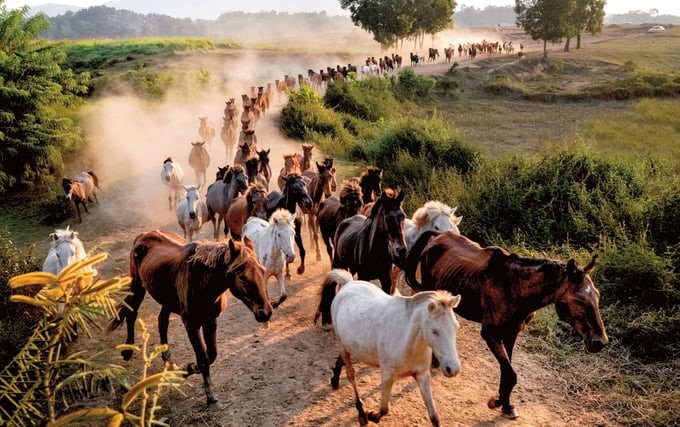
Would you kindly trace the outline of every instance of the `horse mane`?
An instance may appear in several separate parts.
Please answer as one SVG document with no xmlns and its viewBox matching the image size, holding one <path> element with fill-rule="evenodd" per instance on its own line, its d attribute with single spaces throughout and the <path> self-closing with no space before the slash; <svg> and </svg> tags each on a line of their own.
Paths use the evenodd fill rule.
<svg viewBox="0 0 680 427">
<path fill-rule="evenodd" d="M 458 298 L 447 291 L 443 290 L 436 290 L 432 291 L 425 291 L 419 292 L 409 297 L 405 297 L 408 305 L 416 306 L 428 302 L 434 302 L 440 304 L 445 308 L 454 307 L 457 305 Z"/>
<path fill-rule="evenodd" d="M 452 223 L 457 224 L 460 222 L 461 218 L 454 215 L 456 207 L 452 208 L 442 202 L 436 201 L 428 201 L 421 207 L 417 209 L 413 215 L 412 220 L 415 226 L 419 228 L 427 224 L 430 218 L 436 217 L 440 215 L 452 216 Z"/>
<path fill-rule="evenodd" d="M 341 186 L 339 195 L 341 199 L 346 197 L 353 193 L 361 194 L 361 188 L 359 185 L 358 181 L 354 179 L 348 180 L 343 180 Z"/>
<path fill-rule="evenodd" d="M 188 263 L 199 263 L 211 268 L 216 268 L 219 263 L 223 263 L 227 268 L 227 272 L 232 271 L 245 263 L 249 258 L 241 245 L 234 242 L 232 242 L 240 248 L 239 254 L 235 259 L 231 259 L 231 253 L 228 241 L 216 242 L 209 242 L 204 241 L 200 242 L 195 242 L 195 251 L 187 260 Z"/>
<path fill-rule="evenodd" d="M 284 161 L 286 159 L 295 158 L 296 154 L 294 153 L 287 153 L 283 154 Z"/>
<path fill-rule="evenodd" d="M 287 209 L 279 208 L 272 215 L 270 219 L 270 224 L 280 225 L 282 223 L 287 223 L 292 225 L 293 223 L 292 215 Z"/>
<path fill-rule="evenodd" d="M 163 162 L 163 164 L 170 162 L 173 162 L 172 157 L 170 157 L 166 158 Z"/>
<path fill-rule="evenodd" d="M 382 171 L 379 167 L 375 166 L 368 166 L 367 169 L 360 174 L 360 179 L 370 176 L 380 176 L 380 175 Z"/>
<path fill-rule="evenodd" d="M 384 202 L 384 198 L 379 198 L 373 206 L 369 215 L 369 218 L 373 219 L 377 216 L 379 211 L 383 208 Z M 390 188 L 386 188 L 383 192 L 383 197 L 386 199 L 396 199 L 399 194 L 394 189 Z"/>
</svg>

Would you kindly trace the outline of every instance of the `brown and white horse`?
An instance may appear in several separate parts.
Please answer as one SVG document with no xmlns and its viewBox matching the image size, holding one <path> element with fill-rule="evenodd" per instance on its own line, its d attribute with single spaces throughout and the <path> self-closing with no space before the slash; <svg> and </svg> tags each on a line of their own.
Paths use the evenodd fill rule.
<svg viewBox="0 0 680 427">
<path fill-rule="evenodd" d="M 95 189 L 95 188 L 99 188 L 97 176 L 91 171 L 78 173 L 74 179 L 63 178 L 62 183 L 62 187 L 65 193 L 64 197 L 68 200 L 72 200 L 77 210 L 78 222 L 82 224 L 82 220 L 79 205 L 82 205 L 86 213 L 90 213 L 85 202 L 87 201 L 91 203 L 93 202 L 92 198 L 94 197 L 94 201 L 99 204 Z"/>
</svg>

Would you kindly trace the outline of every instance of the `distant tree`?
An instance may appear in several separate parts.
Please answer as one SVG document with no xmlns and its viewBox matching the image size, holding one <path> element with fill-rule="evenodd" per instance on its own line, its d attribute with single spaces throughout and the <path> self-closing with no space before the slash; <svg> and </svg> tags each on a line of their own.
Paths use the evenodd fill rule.
<svg viewBox="0 0 680 427">
<path fill-rule="evenodd" d="M 340 0 L 340 4 L 343 9 L 349 11 L 352 22 L 372 34 L 375 41 L 379 43 L 385 48 L 396 45 L 398 41 L 414 34 L 413 2 L 409 0 Z"/>
<path fill-rule="evenodd" d="M 81 131 L 68 116 L 80 101 L 76 95 L 85 92 L 87 75 L 76 75 L 69 69 L 61 68 L 66 58 L 60 46 L 37 38 L 47 28 L 49 22 L 45 15 L 41 14 L 28 18 L 28 6 L 8 11 L 3 0 L 0 0 L 0 195 L 16 188 L 49 183 L 57 173 L 61 174 L 63 167 L 62 154 L 81 147 L 83 140 Z"/>
<path fill-rule="evenodd" d="M 435 35 L 452 24 L 454 11 L 456 6 L 455 0 L 414 0 L 414 10 L 413 15 L 415 20 L 413 28 L 416 41 L 420 40 L 421 49 L 423 44 L 425 34 L 431 34 L 434 43 Z"/>
<path fill-rule="evenodd" d="M 547 42 L 558 43 L 569 34 L 569 14 L 573 8 L 573 4 L 574 0 L 515 0 L 516 24 L 521 27 L 531 36 L 533 40 L 543 40 L 544 44 L 543 53 L 543 57 L 547 59 Z"/>
<path fill-rule="evenodd" d="M 581 36 L 584 31 L 592 35 L 602 32 L 605 14 L 604 7 L 606 0 L 573 0 L 573 10 L 569 13 L 568 24 L 568 32 L 564 50 L 565 52 L 569 52 L 569 47 L 570 39 L 575 36 L 577 39 L 577 49 L 580 49 L 581 43 Z"/>
</svg>

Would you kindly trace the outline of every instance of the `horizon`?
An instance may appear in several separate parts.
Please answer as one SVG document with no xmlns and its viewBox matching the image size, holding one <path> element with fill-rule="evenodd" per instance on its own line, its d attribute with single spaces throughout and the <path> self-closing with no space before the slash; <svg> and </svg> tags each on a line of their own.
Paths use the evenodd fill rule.
<svg viewBox="0 0 680 427">
<path fill-rule="evenodd" d="M 348 15 L 347 11 L 343 10 L 337 0 L 299 0 L 291 2 L 282 8 L 282 2 L 275 0 L 262 0 L 255 2 L 244 0 L 236 0 L 225 4 L 218 3 L 223 9 L 221 13 L 236 12 L 240 11 L 246 13 L 269 12 L 274 11 L 287 13 L 324 12 L 331 16 L 342 15 Z M 636 0 L 609 0 L 605 6 L 605 14 L 621 14 L 633 11 L 639 11 L 648 12 L 653 9 L 658 10 L 659 15 L 673 15 L 680 16 L 680 2 L 668 0 L 650 0 L 644 9 L 639 8 L 640 2 Z M 27 5 L 31 7 L 42 6 L 50 4 L 86 8 L 92 6 L 105 5 L 122 9 L 129 9 L 125 7 L 119 7 L 114 3 L 121 3 L 125 1 L 77 0 L 52 1 L 38 0 L 5 0 L 5 4 L 8 9 L 14 9 Z M 488 6 L 512 6 L 514 2 L 506 0 L 465 0 L 457 2 L 456 11 L 460 11 L 463 6 L 483 9 Z M 182 15 L 168 14 L 177 18 L 210 19 L 215 19 L 219 16 L 209 16 L 193 13 L 189 15 Z M 138 2 L 140 9 L 148 9 L 147 5 L 153 1 Z M 150 10 L 138 13 L 153 13 Z M 171 1 L 163 1 L 163 6 Z M 163 10 L 159 7 L 154 9 Z M 240 4 L 238 7 L 233 4 Z M 156 11 L 155 13 L 164 13 Z"/>
</svg>

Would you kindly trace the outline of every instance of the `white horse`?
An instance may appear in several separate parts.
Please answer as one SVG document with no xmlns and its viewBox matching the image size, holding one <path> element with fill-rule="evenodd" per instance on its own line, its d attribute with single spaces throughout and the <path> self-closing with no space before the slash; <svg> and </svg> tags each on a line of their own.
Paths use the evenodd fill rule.
<svg viewBox="0 0 680 427">
<path fill-rule="evenodd" d="M 177 204 L 184 174 L 183 170 L 179 164 L 173 161 L 171 157 L 168 157 L 163 163 L 163 165 L 160 176 L 163 183 L 169 187 L 169 194 L 168 198 L 170 212 Z"/>
<path fill-rule="evenodd" d="M 279 300 L 270 302 L 274 308 L 278 307 L 287 297 L 285 285 L 285 264 L 294 262 L 295 254 L 294 248 L 295 226 L 295 215 L 284 209 L 278 209 L 271 216 L 269 222 L 257 217 L 250 217 L 242 228 L 242 236 L 252 241 L 258 258 L 265 268 L 265 279 L 275 275 L 280 288 Z"/>
<path fill-rule="evenodd" d="M 423 206 L 416 210 L 411 219 L 406 219 L 404 223 L 405 227 L 405 237 L 407 248 L 411 248 L 421 234 L 427 231 L 431 231 L 446 232 L 452 229 L 455 234 L 460 234 L 457 226 L 461 223 L 462 217 L 455 216 L 456 207 L 452 208 L 445 204 L 438 201 L 428 201 Z"/>
<path fill-rule="evenodd" d="M 51 273 L 56 275 L 67 266 L 77 261 L 85 258 L 87 254 L 83 245 L 78 236 L 78 232 L 71 230 L 67 227 L 66 229 L 56 229 L 55 232 L 50 234 L 52 240 L 50 249 L 42 267 L 42 271 Z"/>
<path fill-rule="evenodd" d="M 178 222 L 184 233 L 185 240 L 189 236 L 188 240 L 193 241 L 194 234 L 197 234 L 204 223 L 209 221 L 209 216 L 208 209 L 205 202 L 201 200 L 199 191 L 201 186 L 200 184 L 196 186 L 182 186 L 186 192 L 184 196 L 179 200 L 176 211 L 176 215 Z"/>
<path fill-rule="evenodd" d="M 459 373 L 460 365 L 456 345 L 456 335 L 459 325 L 453 310 L 460 302 L 460 296 L 453 296 L 445 291 L 432 291 L 422 292 L 408 298 L 397 294 L 391 297 L 369 282 L 353 280 L 352 275 L 345 270 L 335 269 L 328 273 L 322 286 L 321 297 L 315 320 L 321 315 L 323 324 L 332 323 L 340 345 L 340 354 L 333 369 L 332 386 L 337 390 L 342 366 L 346 364 L 346 374 L 355 391 L 355 405 L 358 411 L 360 424 L 365 425 L 369 420 L 378 423 L 380 418 L 388 413 L 391 391 L 394 381 L 401 377 L 412 376 L 417 382 L 432 425 L 439 426 L 439 419 L 431 391 L 431 377 L 430 370 L 433 352 L 439 363 L 439 368 L 445 376 L 450 377 Z M 366 413 L 357 388 L 353 360 L 380 368 L 382 372 L 382 393 L 380 411 Z"/>
</svg>

